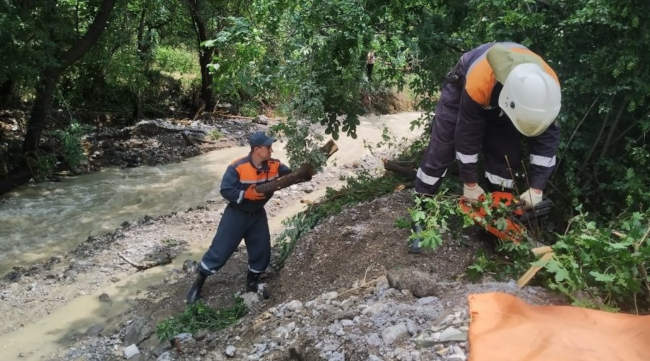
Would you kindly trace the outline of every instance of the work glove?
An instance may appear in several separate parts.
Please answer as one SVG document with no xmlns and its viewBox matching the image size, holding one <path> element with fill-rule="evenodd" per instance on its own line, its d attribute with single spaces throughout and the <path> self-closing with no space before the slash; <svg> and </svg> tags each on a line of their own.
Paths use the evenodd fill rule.
<svg viewBox="0 0 650 361">
<path fill-rule="evenodd" d="M 258 201 L 266 199 L 266 195 L 262 193 L 257 192 L 255 185 L 250 185 L 246 190 L 244 194 L 244 198 L 248 200 L 254 201 Z"/>
<path fill-rule="evenodd" d="M 530 188 L 519 196 L 519 198 L 524 204 L 524 209 L 532 208 L 536 205 L 542 201 L 543 195 L 543 190 Z"/>
<path fill-rule="evenodd" d="M 480 196 L 486 193 L 484 191 L 478 184 L 473 184 L 475 185 L 471 186 L 466 183 L 463 186 L 463 197 L 468 200 L 471 201 L 478 201 Z"/>
</svg>

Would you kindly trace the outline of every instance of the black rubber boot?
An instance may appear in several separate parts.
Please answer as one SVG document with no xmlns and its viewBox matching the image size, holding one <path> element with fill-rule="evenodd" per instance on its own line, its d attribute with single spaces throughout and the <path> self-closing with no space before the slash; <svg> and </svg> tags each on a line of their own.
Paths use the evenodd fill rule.
<svg viewBox="0 0 650 361">
<path fill-rule="evenodd" d="M 259 281 L 261 273 L 256 273 L 249 271 L 248 272 L 247 277 L 246 288 L 248 292 L 257 292 L 258 288 Z"/>
<path fill-rule="evenodd" d="M 260 284 L 260 278 L 263 273 L 256 273 L 249 271 L 247 275 L 246 290 L 249 292 L 256 292 L 265 299 L 267 299 L 271 296 L 264 284 Z"/>
<path fill-rule="evenodd" d="M 193 284 L 188 292 L 186 301 L 187 305 L 195 303 L 201 297 L 200 293 L 207 276 L 200 272 L 198 272 L 197 277 Z"/>
</svg>

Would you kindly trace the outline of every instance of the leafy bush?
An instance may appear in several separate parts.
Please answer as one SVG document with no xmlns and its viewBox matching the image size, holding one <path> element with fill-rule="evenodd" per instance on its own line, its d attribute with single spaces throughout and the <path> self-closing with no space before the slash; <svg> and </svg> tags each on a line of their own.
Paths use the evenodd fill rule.
<svg viewBox="0 0 650 361">
<path fill-rule="evenodd" d="M 172 74 L 176 73 L 185 74 L 200 74 L 200 70 L 196 58 L 199 56 L 194 52 L 181 47 L 165 46 L 160 46 L 155 48 L 153 56 L 155 65 L 162 71 Z"/>
<path fill-rule="evenodd" d="M 25 155 L 26 163 L 28 167 L 33 178 L 38 182 L 46 180 L 53 172 L 55 168 L 56 164 L 56 157 L 52 154 L 48 154 L 38 151 L 33 153 Z"/>
<path fill-rule="evenodd" d="M 636 212 L 617 221 L 610 227 L 604 227 L 589 219 L 587 213 L 578 208 L 579 214 L 572 219 L 566 233 L 558 236 L 558 240 L 553 246 L 555 255 L 545 268 L 548 277 L 545 281 L 548 286 L 567 295 L 577 304 L 592 307 L 619 309 L 650 308 L 650 279 L 647 275 L 650 271 L 650 243 L 647 236 L 650 231 L 650 214 Z"/>
<path fill-rule="evenodd" d="M 222 329 L 234 323 L 240 318 L 246 315 L 248 311 L 244 303 L 242 298 L 237 298 L 235 304 L 231 307 L 218 310 L 211 308 L 200 301 L 186 307 L 182 313 L 159 323 L 156 328 L 156 334 L 161 341 L 168 340 L 181 333 L 194 333 L 202 329 L 207 329 L 213 331 Z"/>
<path fill-rule="evenodd" d="M 81 138 L 88 129 L 75 121 L 72 121 L 66 129 L 62 130 L 56 130 L 53 132 L 54 136 L 58 139 L 61 145 L 61 150 L 60 150 L 63 160 L 70 169 L 76 169 L 86 157 L 81 142 Z"/>
</svg>

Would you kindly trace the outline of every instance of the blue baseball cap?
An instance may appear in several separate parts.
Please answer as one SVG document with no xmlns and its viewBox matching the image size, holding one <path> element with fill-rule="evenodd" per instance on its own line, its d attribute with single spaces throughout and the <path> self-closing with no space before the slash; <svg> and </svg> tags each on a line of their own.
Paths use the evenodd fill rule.
<svg viewBox="0 0 650 361">
<path fill-rule="evenodd" d="M 260 146 L 270 146 L 277 140 L 273 138 L 266 135 L 264 131 L 258 131 L 253 133 L 249 136 L 249 143 L 251 147 Z"/>
</svg>

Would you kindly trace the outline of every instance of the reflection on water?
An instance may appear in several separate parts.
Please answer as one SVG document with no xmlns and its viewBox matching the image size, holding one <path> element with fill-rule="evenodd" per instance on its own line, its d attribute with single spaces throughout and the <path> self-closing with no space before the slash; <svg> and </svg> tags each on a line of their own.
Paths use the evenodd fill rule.
<svg viewBox="0 0 650 361">
<path fill-rule="evenodd" d="M 183 162 L 153 167 L 148 166 L 126 169 L 109 168 L 96 173 L 67 178 L 60 182 L 49 182 L 22 187 L 11 193 L 4 195 L 0 200 L 0 275 L 21 262 L 29 262 L 54 254 L 68 251 L 91 235 L 96 235 L 115 229 L 123 222 L 136 220 L 146 215 L 154 216 L 187 209 L 210 199 L 219 199 L 218 190 L 222 173 L 229 162 L 247 152 L 248 148 L 238 147 L 216 151 L 192 158 Z"/>
</svg>

